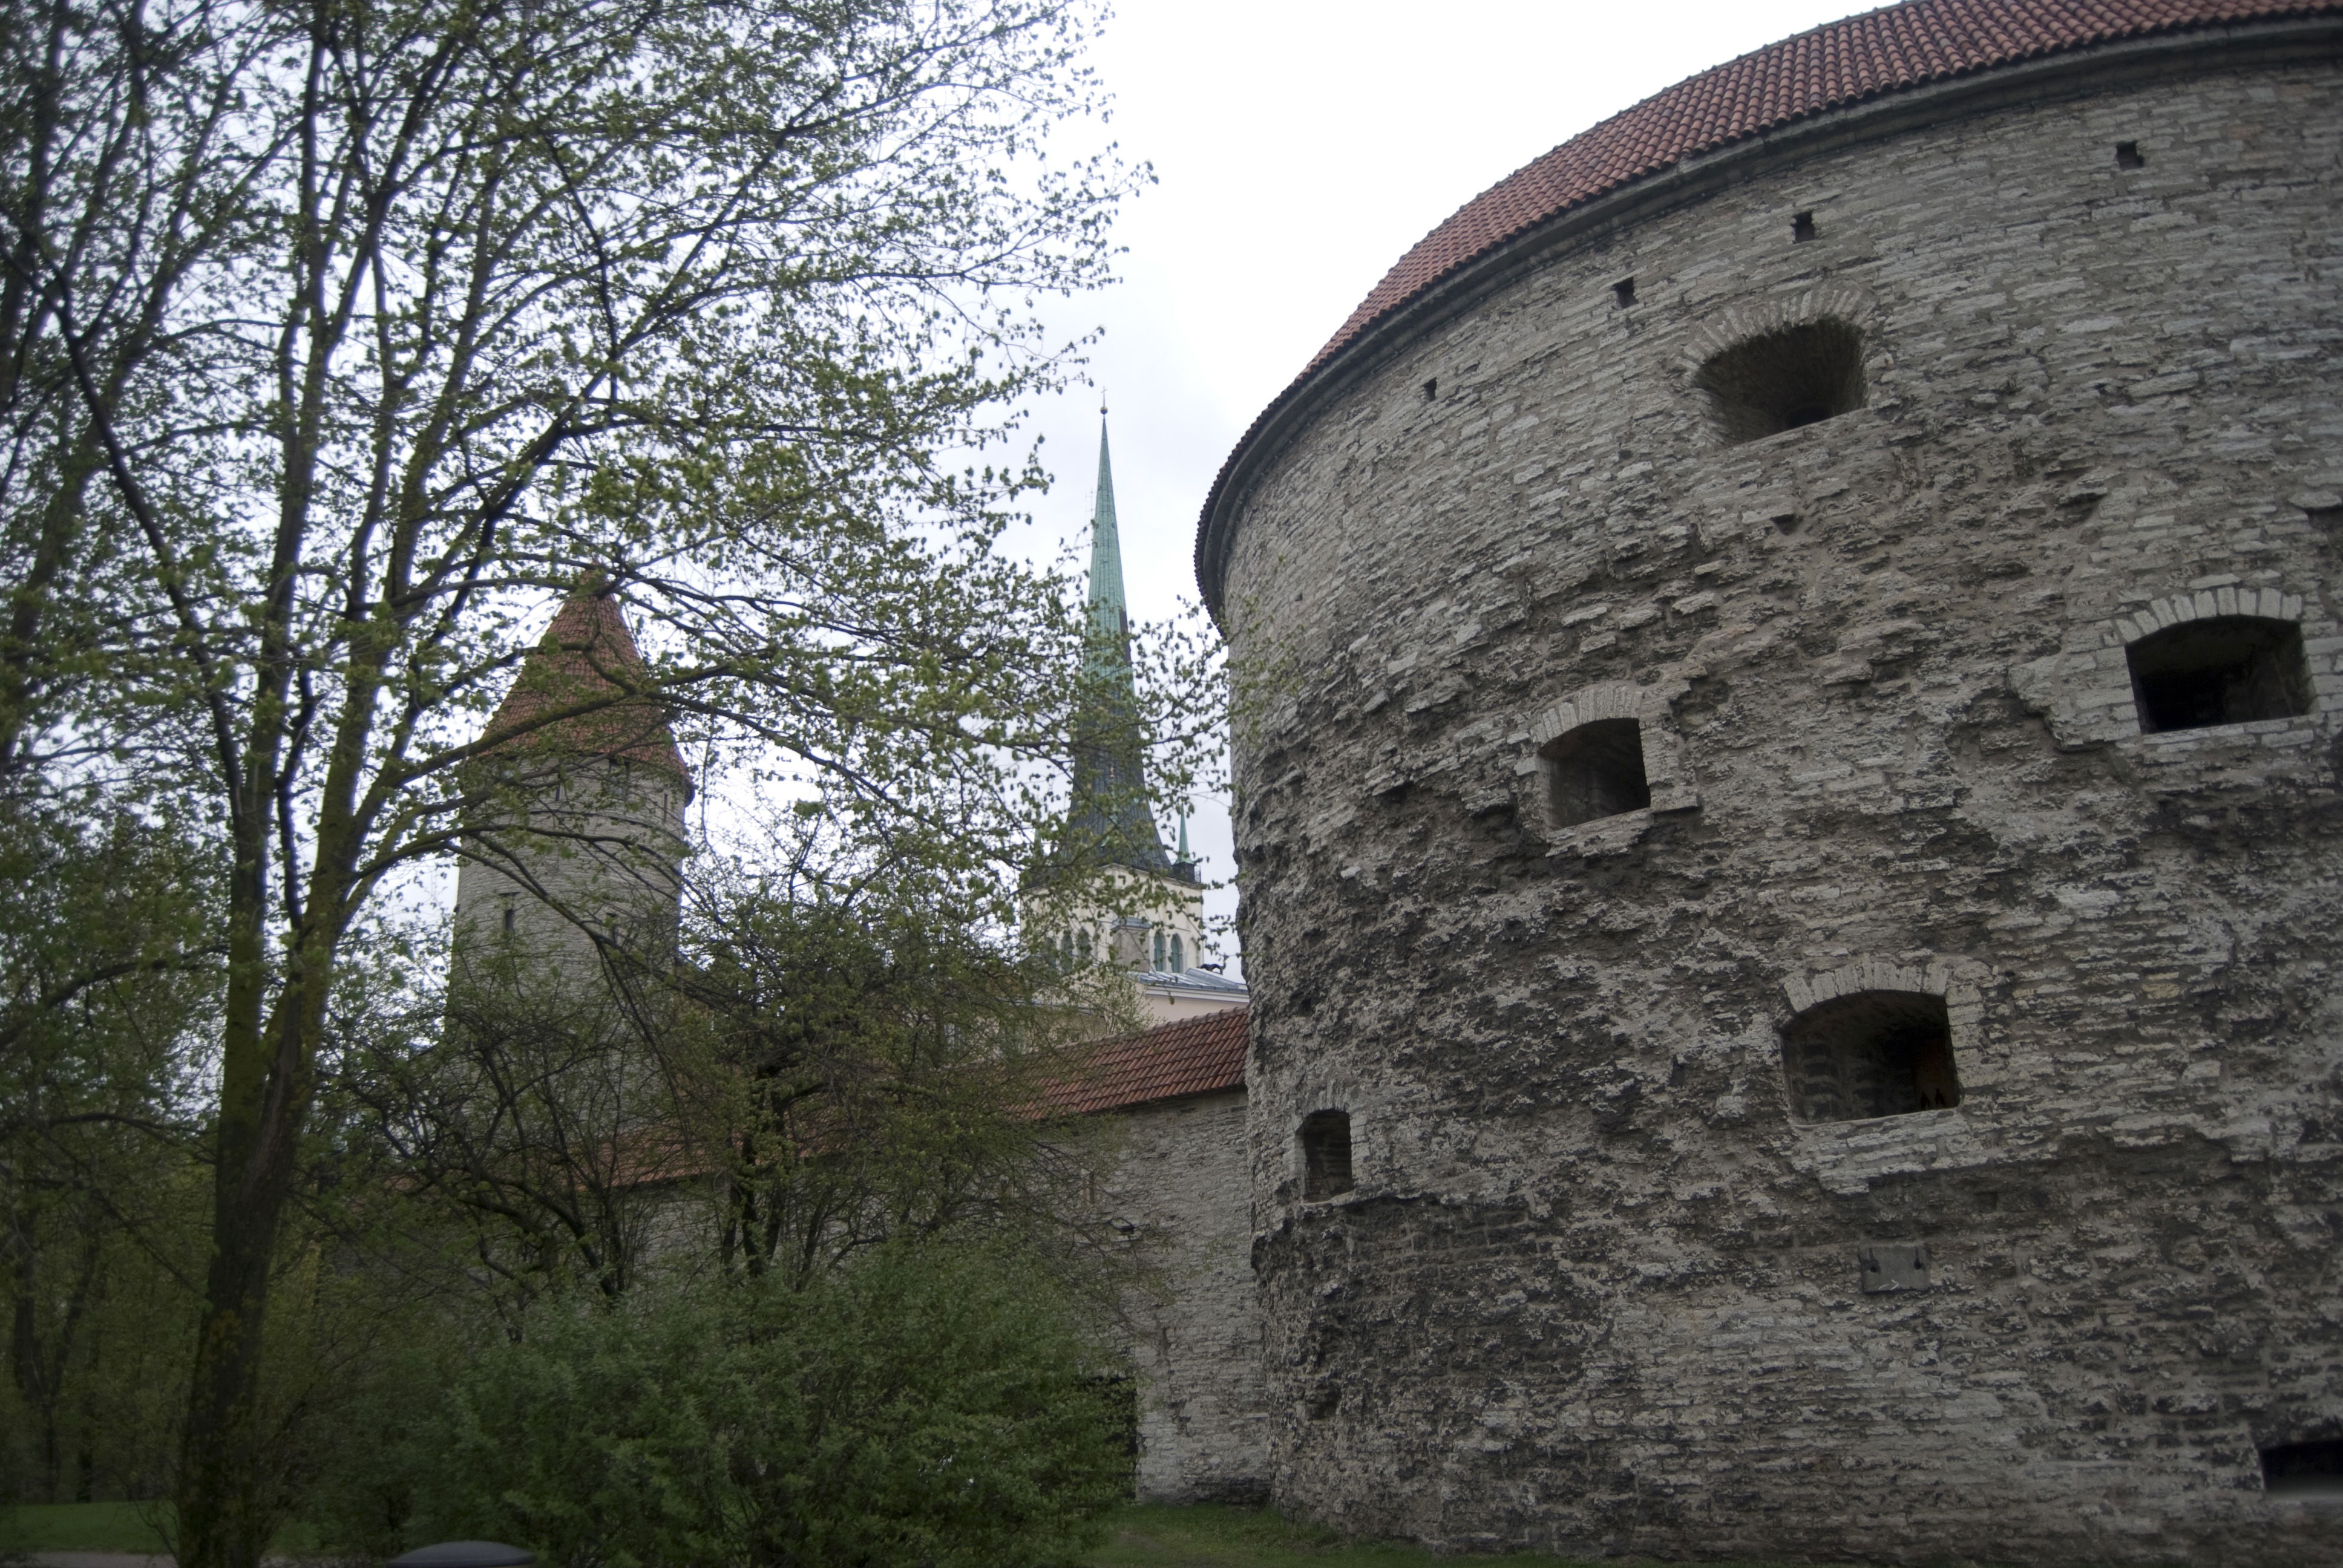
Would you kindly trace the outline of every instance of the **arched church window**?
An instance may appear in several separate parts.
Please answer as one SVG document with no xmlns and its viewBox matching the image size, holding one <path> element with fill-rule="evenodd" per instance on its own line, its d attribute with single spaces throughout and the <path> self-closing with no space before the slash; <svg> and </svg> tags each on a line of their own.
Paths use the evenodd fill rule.
<svg viewBox="0 0 2343 1568">
<path fill-rule="evenodd" d="M 1556 828 L 1564 828 L 1649 807 L 1651 799 L 1639 720 L 1627 718 L 1594 720 L 1568 730 L 1543 748 L 1552 820 Z"/>
<path fill-rule="evenodd" d="M 2156 733 L 2299 716 L 2311 709 L 2311 688 L 2298 623 L 2247 615 L 2182 620 L 2127 645 L 2126 654 L 2141 731 Z"/>
<path fill-rule="evenodd" d="M 1323 1110 L 1312 1112 L 1302 1119 L 1299 1134 L 1303 1170 L 1303 1196 L 1306 1201 L 1321 1201 L 1346 1192 L 1353 1189 L 1351 1121 L 1347 1111 Z"/>
<path fill-rule="evenodd" d="M 1946 1004 L 1942 996 L 1916 991 L 1869 990 L 1836 998 L 1800 1012 L 1783 1030 L 1783 1057 L 1793 1113 L 1801 1121 L 1822 1122 L 1868 1119 L 1957 1106 L 1961 1096 Z"/>
<path fill-rule="evenodd" d="M 1821 421 L 1865 407 L 1867 393 L 1863 372 L 1861 336 L 1853 326 L 1834 318 L 1781 328 L 1748 338 L 1706 360 L 1694 377 L 1696 385 L 1707 395 L 1718 431 L 1727 443 L 1743 443 Z"/>
<path fill-rule="evenodd" d="M 1153 968 L 1160 972 L 1164 970 L 1167 954 L 1165 933 L 1159 929 L 1153 935 Z"/>
<path fill-rule="evenodd" d="M 1186 966 L 1183 952 L 1182 938 L 1175 933 L 1170 940 L 1170 967 L 1172 971 L 1176 973 L 1184 971 Z"/>
</svg>

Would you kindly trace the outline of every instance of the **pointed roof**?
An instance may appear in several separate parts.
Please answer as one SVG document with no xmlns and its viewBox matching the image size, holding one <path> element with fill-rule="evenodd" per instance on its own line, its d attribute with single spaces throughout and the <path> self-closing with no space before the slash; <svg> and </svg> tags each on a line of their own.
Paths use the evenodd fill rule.
<svg viewBox="0 0 2343 1568">
<path fill-rule="evenodd" d="M 1119 529 L 1112 483 L 1105 412 L 1102 407 L 1088 592 L 1089 643 L 1085 662 L 1086 672 L 1095 676 L 1111 676 L 1114 666 L 1121 666 L 1124 686 L 1129 687 L 1129 623 L 1120 554 Z"/>
<path fill-rule="evenodd" d="M 602 709 L 528 729 L 545 714 L 649 682 L 649 672 L 617 598 L 606 591 L 578 593 L 565 603 L 535 648 L 526 658 L 518 678 L 483 732 L 486 739 L 514 732 L 511 747 L 623 759 L 671 772 L 691 789 L 692 777 L 680 754 L 665 710 L 648 696 L 625 699 Z"/>
<path fill-rule="evenodd" d="M 1145 780 L 1144 738 L 1138 721 L 1139 707 L 1130 658 L 1129 631 L 1107 433 L 1102 408 L 1097 488 L 1094 502 L 1084 673 L 1085 690 L 1074 720 L 1071 791 L 1066 843 L 1103 861 L 1153 874 L 1170 874 L 1172 868 L 1150 810 Z"/>
</svg>

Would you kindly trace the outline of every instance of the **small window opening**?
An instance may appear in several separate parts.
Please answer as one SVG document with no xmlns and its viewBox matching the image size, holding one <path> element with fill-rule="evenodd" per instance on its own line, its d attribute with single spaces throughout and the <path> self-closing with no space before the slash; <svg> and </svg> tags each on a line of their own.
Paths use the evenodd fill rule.
<svg viewBox="0 0 2343 1568">
<path fill-rule="evenodd" d="M 2266 1493 L 2275 1495 L 2331 1498 L 2343 1502 L 2343 1440 L 2331 1439 L 2278 1445 L 2259 1451 Z"/>
<path fill-rule="evenodd" d="M 1613 286 L 1617 305 L 1622 307 L 1631 307 L 1636 303 L 1635 279 L 1630 276 L 1615 283 Z"/>
<path fill-rule="evenodd" d="M 1825 320 L 1767 333 L 1746 340 L 1707 360 L 1694 380 L 1708 396 L 1721 432 L 1728 443 L 1746 442 L 1822 421 L 1863 407 L 1866 397 L 1860 333 L 1843 321 Z"/>
<path fill-rule="evenodd" d="M 1596 720 L 1575 728 L 1548 744 L 1541 753 L 1546 760 L 1551 815 L 1555 827 L 1564 828 L 1649 807 L 1651 799 L 1638 720 L 1632 719 Z"/>
<path fill-rule="evenodd" d="M 1438 383 L 1436 377 L 1426 380 L 1422 387 L 1423 397 L 1427 402 L 1435 400 L 1437 396 Z"/>
<path fill-rule="evenodd" d="M 516 930 L 516 911 L 511 902 L 507 902 L 502 910 L 501 921 L 502 930 L 508 935 Z"/>
<path fill-rule="evenodd" d="M 1804 1122 L 1823 1122 L 1862 1120 L 1956 1106 L 1962 1098 L 1950 1041 L 1948 1017 L 1943 997 L 1926 993 L 1875 990 L 1835 999 L 1800 1013 L 1783 1031 L 1783 1053 L 1794 1116 Z"/>
<path fill-rule="evenodd" d="M 1817 237 L 1817 231 L 1813 214 L 1809 212 L 1801 212 L 1794 215 L 1792 225 L 1792 236 L 1794 243 L 1804 243 L 1812 241 Z"/>
<path fill-rule="evenodd" d="M 1327 1110 L 1311 1112 L 1301 1123 L 1300 1141 L 1304 1170 L 1303 1195 L 1306 1201 L 1328 1199 L 1353 1190 L 1350 1115 L 1345 1111 Z"/>
<path fill-rule="evenodd" d="M 2122 142 L 2115 146 L 2115 160 L 2118 168 L 2128 170 L 2145 167 L 2145 159 L 2139 151 L 2137 142 Z"/>
<path fill-rule="evenodd" d="M 2126 651 L 2140 727 L 2147 734 L 2298 716 L 2310 710 L 2311 689 L 2297 622 L 2249 617 L 2224 617 L 2177 623 L 2130 644 Z"/>
</svg>

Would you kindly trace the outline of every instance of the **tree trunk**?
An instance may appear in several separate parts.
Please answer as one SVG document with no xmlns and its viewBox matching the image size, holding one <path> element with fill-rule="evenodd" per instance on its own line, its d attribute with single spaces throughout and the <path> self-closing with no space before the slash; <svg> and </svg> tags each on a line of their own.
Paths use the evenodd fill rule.
<svg viewBox="0 0 2343 1568">
<path fill-rule="evenodd" d="M 310 1101 L 308 1051 L 322 1003 L 297 958 L 285 980 L 273 1015 L 261 1023 L 263 922 L 254 910 L 240 920 L 231 969 L 218 1122 L 212 1254 L 190 1387 L 190 1401 L 177 1488 L 177 1557 L 182 1568 L 256 1568 L 282 1513 L 257 1403 L 266 1315 L 277 1234 L 295 1174 L 295 1152 Z"/>
</svg>

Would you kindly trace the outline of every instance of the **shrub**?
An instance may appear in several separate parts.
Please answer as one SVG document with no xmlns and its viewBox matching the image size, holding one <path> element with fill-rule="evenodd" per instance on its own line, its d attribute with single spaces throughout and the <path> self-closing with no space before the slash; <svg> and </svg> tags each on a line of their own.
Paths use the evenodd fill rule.
<svg viewBox="0 0 2343 1568">
<path fill-rule="evenodd" d="M 487 1350 L 453 1380 L 447 1395 L 450 1433 L 418 1480 L 407 1541 L 478 1535 L 526 1543 L 567 1568 L 860 1568 L 1070 1563 L 1097 1536 L 1092 1517 L 1126 1493 L 1130 1460 L 1100 1361 L 1046 1283 L 981 1251 L 888 1249 L 798 1292 L 754 1282 L 636 1292 L 618 1305 L 559 1304 L 533 1313 L 524 1338 Z"/>
</svg>

